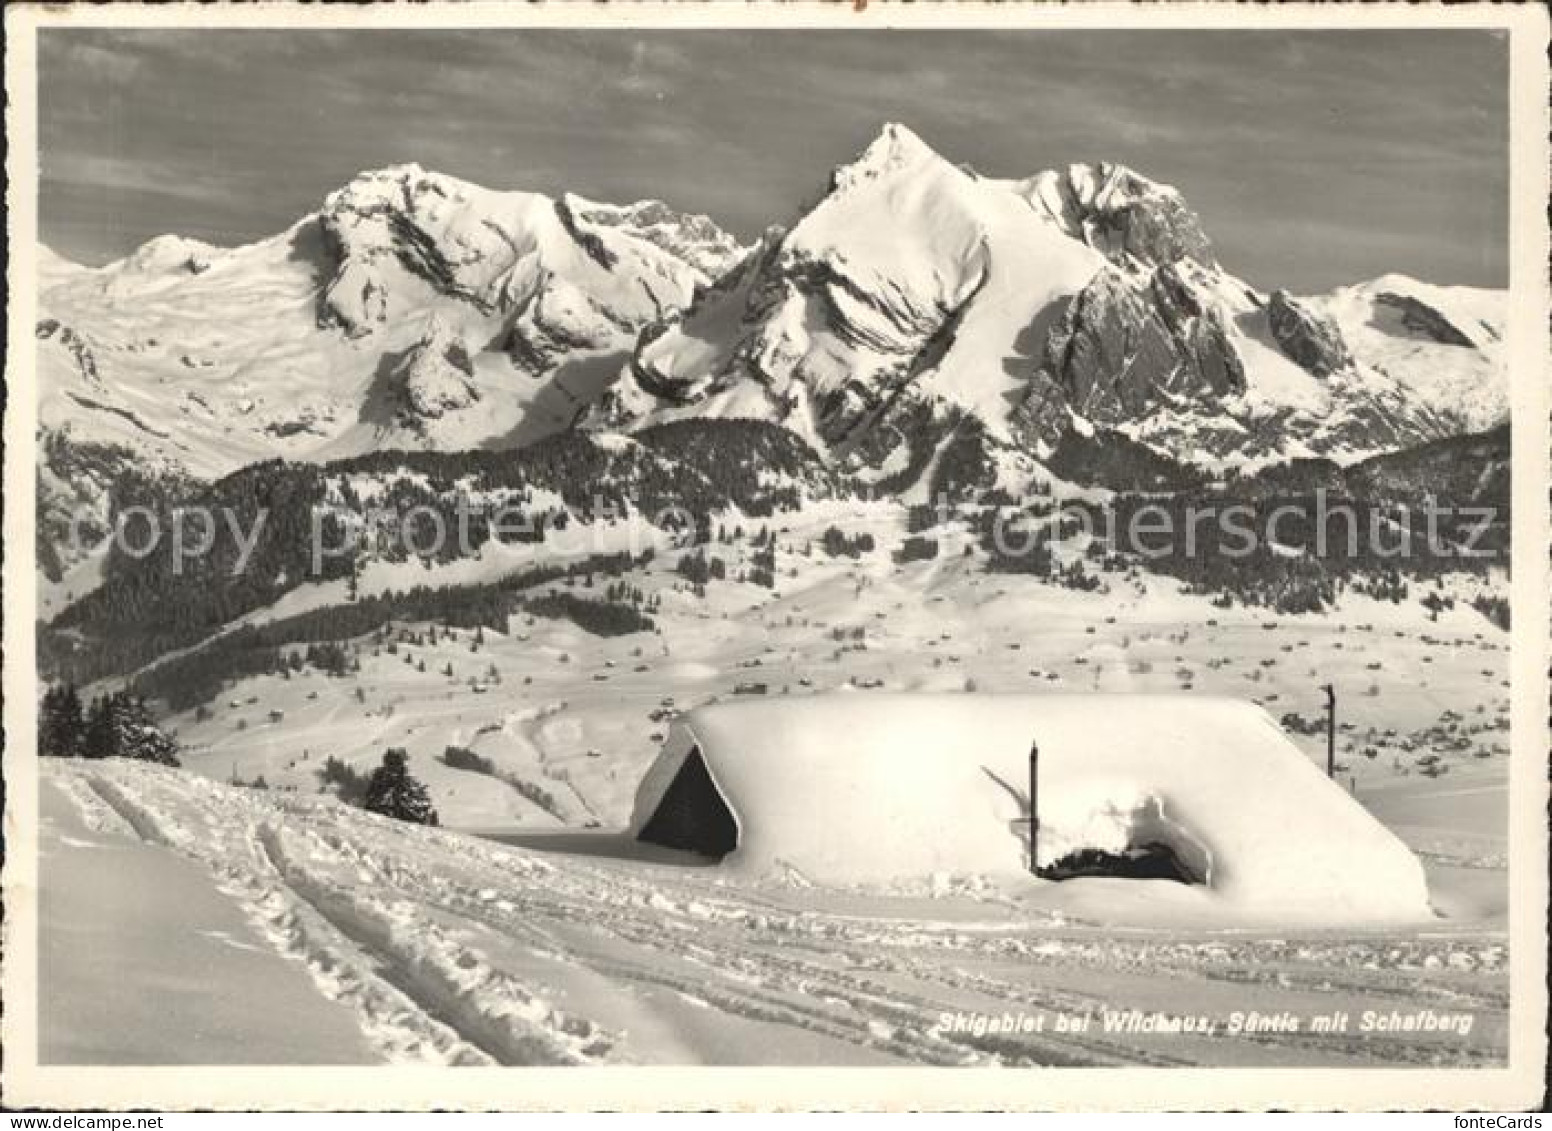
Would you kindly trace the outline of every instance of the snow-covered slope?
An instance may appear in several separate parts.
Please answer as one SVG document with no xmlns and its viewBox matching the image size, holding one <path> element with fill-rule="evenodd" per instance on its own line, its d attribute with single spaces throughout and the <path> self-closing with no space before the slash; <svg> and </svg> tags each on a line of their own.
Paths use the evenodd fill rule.
<svg viewBox="0 0 1552 1131">
<path fill-rule="evenodd" d="M 1508 418 L 1508 388 L 1503 341 L 1506 310 L 1502 292 L 1461 286 L 1438 287 L 1401 275 L 1392 274 L 1310 300 L 1310 306 L 1332 318 L 1358 357 L 1373 370 L 1394 378 L 1411 397 L 1472 430 L 1485 430 Z"/>
<path fill-rule="evenodd" d="M 1084 848 L 1114 853 L 1155 843 L 1168 845 L 1214 899 L 1239 912 L 1311 917 L 1323 922 L 1430 918 L 1423 867 L 1407 848 L 1304 756 L 1261 709 L 1249 703 L 1185 695 L 848 695 L 714 705 L 687 713 L 643 781 L 631 827 L 638 834 L 673 796 L 671 785 L 695 750 L 737 823 L 738 842 L 725 865 L 758 875 L 790 870 L 815 883 L 894 881 L 944 875 L 1020 875 L 1028 870 L 1029 746 L 1039 745 L 1039 862 L 1043 868 Z"/>
<path fill-rule="evenodd" d="M 1219 265 L 1201 222 L 1178 191 L 1115 164 L 1076 165 L 1016 181 L 992 180 L 951 164 L 903 126 L 889 124 L 855 162 L 835 170 L 825 196 L 788 233 L 770 232 L 760 252 L 696 302 L 677 325 L 647 333 L 604 417 L 611 422 L 692 415 L 736 415 L 778 420 L 843 456 L 863 449 L 863 461 L 878 468 L 900 448 L 877 437 L 882 427 L 925 449 L 940 443 L 965 415 L 974 416 L 992 446 L 1044 454 L 1071 428 L 1094 424 L 1121 430 L 1178 458 L 1231 463 L 1314 453 L 1349 459 L 1491 426 L 1505 414 L 1506 383 L 1499 350 L 1504 298 L 1497 292 L 1431 287 L 1395 275 L 1314 300 L 1258 291 Z M 919 469 L 929 461 L 920 453 L 895 457 Z"/>
</svg>

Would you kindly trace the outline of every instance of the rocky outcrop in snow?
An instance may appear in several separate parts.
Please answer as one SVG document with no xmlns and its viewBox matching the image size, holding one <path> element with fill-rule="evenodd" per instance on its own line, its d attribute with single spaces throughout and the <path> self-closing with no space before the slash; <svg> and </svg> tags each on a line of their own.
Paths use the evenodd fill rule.
<svg viewBox="0 0 1552 1131">
<path fill-rule="evenodd" d="M 1270 330 L 1278 345 L 1289 358 L 1317 377 L 1325 377 L 1352 364 L 1352 359 L 1336 323 L 1331 319 L 1317 314 L 1294 299 L 1284 289 L 1273 293 L 1266 307 Z"/>
<path fill-rule="evenodd" d="M 62 324 L 55 318 L 43 318 L 37 322 L 35 329 L 36 338 L 41 342 L 55 342 L 73 358 L 79 374 L 90 384 L 101 385 L 96 359 L 89 343 L 70 326 Z"/>
<path fill-rule="evenodd" d="M 569 356 L 593 351 L 626 350 L 635 340 L 636 328 L 612 316 L 608 310 L 599 306 L 586 292 L 561 279 L 546 275 L 513 319 L 506 340 L 505 348 L 513 363 L 532 375 L 541 374 L 553 368 Z"/>
<path fill-rule="evenodd" d="M 400 383 L 404 406 L 413 421 L 437 419 L 450 412 L 466 408 L 479 400 L 479 393 L 472 383 L 474 373 L 467 347 L 454 329 L 442 319 L 432 316 L 421 339 L 407 354 L 394 374 Z"/>
<path fill-rule="evenodd" d="M 1208 267 L 1216 265 L 1209 241 L 1198 218 L 1175 188 L 1151 181 L 1122 165 L 1107 163 L 1071 165 L 1063 170 L 1041 172 L 1022 186 L 1032 204 L 1066 232 L 1118 262 L 1132 261 L 1162 267 L 1186 257 Z"/>
<path fill-rule="evenodd" d="M 1376 305 L 1392 311 L 1402 327 L 1428 340 L 1445 345 L 1473 348 L 1477 343 L 1452 323 L 1445 315 L 1415 296 L 1382 291 L 1374 297 Z"/>
</svg>

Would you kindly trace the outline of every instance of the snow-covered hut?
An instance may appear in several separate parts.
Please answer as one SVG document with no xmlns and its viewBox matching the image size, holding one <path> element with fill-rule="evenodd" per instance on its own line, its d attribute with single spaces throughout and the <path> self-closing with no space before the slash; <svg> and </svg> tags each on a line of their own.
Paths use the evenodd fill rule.
<svg viewBox="0 0 1552 1131">
<path fill-rule="evenodd" d="M 1261 708 L 1243 701 L 1198 696 L 1046 694 L 842 694 L 727 702 L 693 710 L 675 720 L 661 752 L 638 788 L 631 830 L 639 839 L 723 857 L 723 867 L 757 875 L 794 872 L 815 883 L 872 884 L 949 875 L 1014 875 L 1028 872 L 1029 752 L 1038 744 L 1038 859 L 1043 868 L 1065 859 L 1161 846 L 1217 898 L 1247 910 L 1306 909 L 1332 921 L 1419 919 L 1430 915 L 1423 868 L 1408 848 L 1297 748 Z"/>
</svg>

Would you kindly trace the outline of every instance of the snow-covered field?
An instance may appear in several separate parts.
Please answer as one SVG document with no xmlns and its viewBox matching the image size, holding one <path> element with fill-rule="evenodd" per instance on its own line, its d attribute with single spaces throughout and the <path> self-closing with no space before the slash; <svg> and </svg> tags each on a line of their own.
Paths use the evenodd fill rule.
<svg viewBox="0 0 1552 1131">
<path fill-rule="evenodd" d="M 1462 603 L 1439 614 L 1352 597 L 1326 616 L 1276 617 L 1181 596 L 1164 579 L 1109 576 L 1110 593 L 1086 594 L 986 572 L 947 534 L 938 560 L 899 565 L 888 554 L 901 536 L 899 507 L 828 503 L 777 527 L 776 590 L 726 580 L 695 597 L 664 556 L 624 580 L 661 599 L 657 632 L 601 639 L 563 621 L 516 616 L 508 630 L 389 649 L 358 640 L 361 672 L 332 678 L 313 670 L 237 682 L 203 713 L 177 716 L 184 770 L 121 762 L 45 761 L 42 784 L 42 1059 L 46 1062 L 268 1062 L 930 1064 L 1502 1064 L 1507 1003 L 1507 636 Z M 1175 903 L 1167 881 L 940 876 L 885 885 L 816 885 L 800 873 L 746 877 L 623 836 L 637 787 L 678 712 L 717 699 L 840 691 L 1125 691 L 1228 695 L 1318 720 L 1327 680 L 1340 692 L 1339 782 L 1424 861 L 1433 919 L 1374 927 L 1310 926 L 1307 915 L 1249 926 L 1159 913 Z M 422 829 L 371 816 L 320 793 L 319 766 L 332 755 L 366 772 L 390 746 L 403 746 L 441 813 L 444 829 Z M 855 560 L 801 552 L 830 523 L 876 533 L 880 548 Z M 436 759 L 452 744 L 491 759 L 506 779 L 450 768 Z M 1148 1032 L 1153 1016 L 1209 1019 L 1209 1032 Z M 707 547 L 737 573 L 750 550 L 747 542 Z M 1341 1012 L 1347 1027 L 1312 1033 L 1315 1018 Z M 1323 734 L 1294 739 L 1323 765 Z M 1234 1015 L 1255 1016 L 1254 1032 L 1230 1032 Z M 1087 1017 L 1087 1029 L 1056 1032 L 1057 1020 Z M 265 790 L 227 785 L 263 776 Z"/>
<path fill-rule="evenodd" d="M 1502 1063 L 1508 998 L 1501 872 L 1476 861 L 1432 862 L 1442 882 L 1477 893 L 1462 918 L 1376 931 L 1138 929 L 1105 924 L 1106 909 L 1151 882 L 1097 879 L 904 895 L 725 882 L 717 870 L 669 853 L 649 853 L 607 831 L 512 835 L 509 843 L 395 823 L 322 798 L 233 788 L 176 770 L 129 762 L 52 762 L 43 769 L 42 1062 L 427 1062 L 441 1064 L 713 1063 L 717 1064 L 1406 1065 Z M 1391 791 L 1386 805 L 1449 832 L 1451 807 L 1431 806 L 1416 788 Z M 1153 1016 L 1208 1019 L 1205 1032 L 1129 1032 Z M 1311 1032 L 1315 1017 L 1347 1012 L 1347 1032 Z M 976 1017 L 1012 1020 L 1012 1032 L 977 1031 Z M 1086 1029 L 1056 1033 L 1057 1018 L 1086 1017 Z M 1398 1028 L 1361 1030 L 1365 1014 Z M 1233 1033 L 1235 1014 L 1259 1031 Z"/>
</svg>

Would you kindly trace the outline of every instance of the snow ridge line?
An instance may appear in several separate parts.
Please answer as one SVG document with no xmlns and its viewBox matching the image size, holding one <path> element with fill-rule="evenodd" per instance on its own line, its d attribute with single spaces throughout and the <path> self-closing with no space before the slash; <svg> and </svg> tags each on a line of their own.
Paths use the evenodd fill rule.
<svg viewBox="0 0 1552 1131">
<path fill-rule="evenodd" d="M 122 835 L 137 835 L 131 825 L 88 784 L 75 774 L 61 774 L 52 779 L 76 809 L 87 826 L 95 832 Z"/>
<path fill-rule="evenodd" d="M 414 904 L 399 904 L 402 914 L 393 915 L 356 897 L 351 891 L 309 871 L 286 853 L 281 832 L 273 823 L 259 825 L 257 839 L 262 851 L 292 890 L 344 935 L 378 960 L 378 972 L 429 1016 L 459 1033 L 461 1038 L 501 1065 L 570 1065 L 604 1061 L 618 1040 L 590 1020 L 565 1014 L 532 993 L 514 979 L 491 968 L 476 953 L 456 942 L 440 927 L 417 914 Z M 415 927 L 413 939 L 404 929 L 407 922 Z"/>
<path fill-rule="evenodd" d="M 164 833 L 156 820 L 150 813 L 128 798 L 116 784 L 93 776 L 88 781 L 88 785 L 113 812 L 117 814 L 142 841 L 163 847 L 176 848 L 175 843 Z"/>
</svg>

